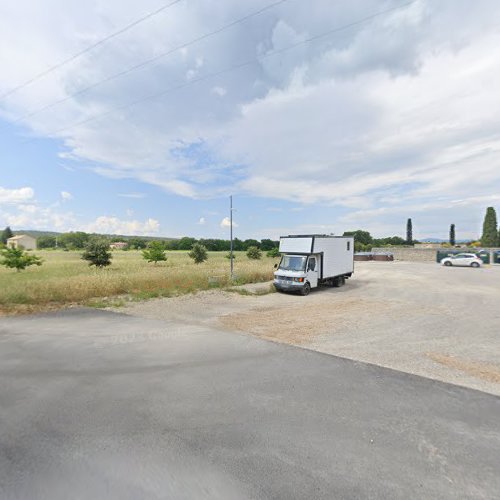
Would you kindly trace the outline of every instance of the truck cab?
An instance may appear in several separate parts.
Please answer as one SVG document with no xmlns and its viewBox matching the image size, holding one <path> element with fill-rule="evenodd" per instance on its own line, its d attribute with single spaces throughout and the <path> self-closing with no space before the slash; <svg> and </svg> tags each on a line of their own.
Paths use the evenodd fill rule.
<svg viewBox="0 0 500 500">
<path fill-rule="evenodd" d="M 338 237 L 323 235 L 304 235 L 302 236 L 288 236 L 280 238 L 280 251 L 282 255 L 281 260 L 274 273 L 274 285 L 278 291 L 287 292 L 298 292 L 304 295 L 309 294 L 310 290 L 324 284 L 335 286 L 340 286 L 344 284 L 346 279 L 353 274 L 353 237 Z"/>
<path fill-rule="evenodd" d="M 319 254 L 303 255 L 284 254 L 275 273 L 275 278 L 274 283 L 277 288 L 283 291 L 297 291 L 303 293 L 309 293 L 310 289 L 318 286 L 320 260 L 321 256 Z"/>
</svg>

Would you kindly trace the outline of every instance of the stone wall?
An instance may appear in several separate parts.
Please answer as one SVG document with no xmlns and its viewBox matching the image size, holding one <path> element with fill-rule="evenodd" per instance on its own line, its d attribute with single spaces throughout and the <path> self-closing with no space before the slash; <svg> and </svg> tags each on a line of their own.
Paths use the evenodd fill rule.
<svg viewBox="0 0 500 500">
<path fill-rule="evenodd" d="M 376 248 L 376 247 L 371 250 L 373 252 L 379 252 L 392 253 L 395 260 L 410 261 L 419 261 L 436 262 L 436 249 L 428 248 L 399 247 L 386 247 Z"/>
<path fill-rule="evenodd" d="M 373 248 L 371 252 L 379 252 L 392 253 L 395 260 L 408 261 L 435 262 L 438 249 L 432 248 L 404 247 L 382 247 L 380 248 Z M 458 250 L 465 253 L 476 253 L 479 249 L 469 248 L 471 249 L 466 248 L 454 249 L 440 248 L 439 250 L 444 252 L 447 250 Z M 496 248 L 487 250 L 493 252 L 500 249 Z M 491 262 L 493 262 L 492 258 Z"/>
</svg>

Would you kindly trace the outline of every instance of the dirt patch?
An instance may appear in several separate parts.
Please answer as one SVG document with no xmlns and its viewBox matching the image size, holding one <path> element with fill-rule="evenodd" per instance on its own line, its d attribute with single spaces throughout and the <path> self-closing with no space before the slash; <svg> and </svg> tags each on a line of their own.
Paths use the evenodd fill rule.
<svg viewBox="0 0 500 500">
<path fill-rule="evenodd" d="M 271 293 L 260 295 L 256 290 L 269 284 L 247 285 L 240 294 L 216 289 L 191 295 L 155 299 L 143 302 L 127 302 L 124 307 L 113 309 L 117 312 L 182 324 L 197 325 L 212 329 L 245 332 L 267 340 L 295 345 L 330 354 L 470 387 L 500 395 L 500 335 L 500 316 L 498 312 L 500 265 L 473 270 L 468 268 L 447 268 L 431 263 L 389 262 L 358 262 L 354 275 L 344 287 L 315 289 L 306 297 L 291 294 Z"/>
<path fill-rule="evenodd" d="M 447 367 L 467 373 L 467 374 L 489 382 L 500 383 L 500 367 L 490 364 L 461 359 L 453 356 L 437 353 L 430 352 L 425 355 L 434 361 Z"/>
<path fill-rule="evenodd" d="M 265 339 L 298 345 L 312 342 L 317 337 L 327 333 L 333 335 L 338 331 L 342 331 L 349 327 L 361 314 L 379 313 L 390 308 L 390 305 L 381 301 L 369 300 L 362 300 L 355 298 L 348 298 L 329 302 L 315 303 L 312 307 L 304 304 L 298 304 L 291 307 L 275 307 L 255 308 L 250 311 L 226 315 L 218 319 L 226 329 L 246 332 Z"/>
</svg>

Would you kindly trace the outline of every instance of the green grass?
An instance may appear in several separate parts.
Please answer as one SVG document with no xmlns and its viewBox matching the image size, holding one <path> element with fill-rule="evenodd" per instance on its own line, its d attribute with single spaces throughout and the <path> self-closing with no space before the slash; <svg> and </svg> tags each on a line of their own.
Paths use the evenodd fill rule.
<svg viewBox="0 0 500 500">
<path fill-rule="evenodd" d="M 157 297 L 166 297 L 190 293 L 215 287 L 224 288 L 231 285 L 229 278 L 229 261 L 225 258 L 226 252 L 210 252 L 208 261 L 197 265 L 188 257 L 187 252 L 168 252 L 168 261 L 156 265 L 147 263 L 138 251 L 114 251 L 112 265 L 104 269 L 95 269 L 80 258 L 81 252 L 49 251 L 35 251 L 45 261 L 41 267 L 32 267 L 19 273 L 0 266 L 0 314 L 30 312 L 52 308 L 56 308 L 70 304 L 84 304 L 96 307 L 118 303 L 123 300 L 116 296 L 128 295 L 131 300 L 139 300 Z M 239 284 L 260 282 L 272 279 L 273 264 L 278 260 L 266 257 L 261 260 L 249 260 L 243 252 L 236 252 L 235 269 Z M 217 277 L 216 283 L 209 282 L 209 278 Z"/>
</svg>

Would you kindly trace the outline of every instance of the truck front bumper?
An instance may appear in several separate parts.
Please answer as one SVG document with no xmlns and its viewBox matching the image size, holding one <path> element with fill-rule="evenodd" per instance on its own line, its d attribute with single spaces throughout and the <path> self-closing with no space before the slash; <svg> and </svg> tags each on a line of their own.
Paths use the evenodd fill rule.
<svg viewBox="0 0 500 500">
<path fill-rule="evenodd" d="M 305 282 L 297 282 L 286 280 L 277 280 L 275 279 L 273 283 L 274 283 L 275 288 L 280 291 L 295 292 L 299 292 L 301 291 L 303 287 Z"/>
</svg>

